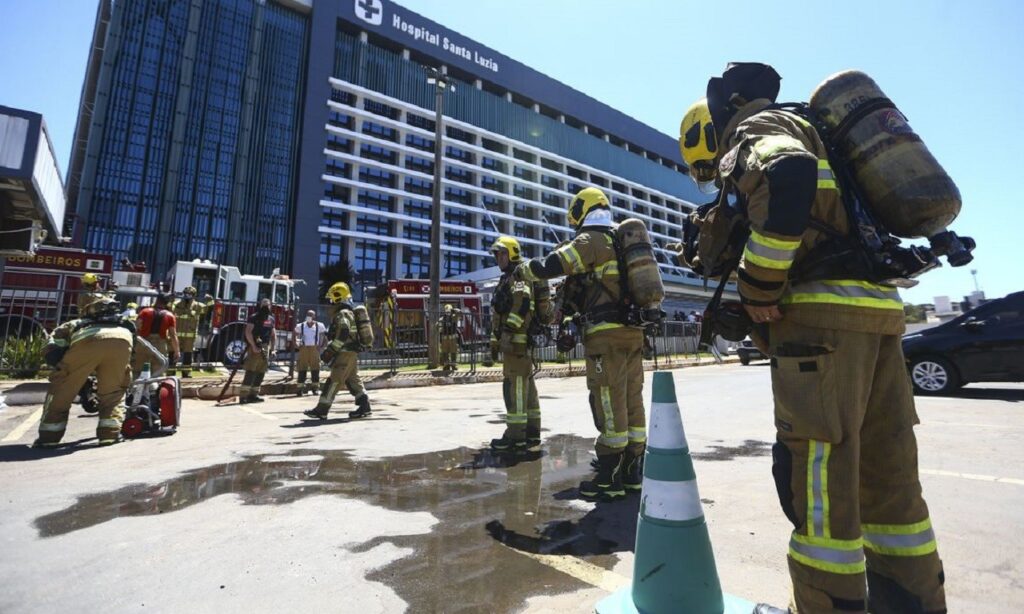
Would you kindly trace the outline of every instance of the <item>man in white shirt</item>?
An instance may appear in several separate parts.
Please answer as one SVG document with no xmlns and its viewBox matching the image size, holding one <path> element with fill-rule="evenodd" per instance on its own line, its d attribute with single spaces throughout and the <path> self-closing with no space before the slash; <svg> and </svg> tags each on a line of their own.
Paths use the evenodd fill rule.
<svg viewBox="0 0 1024 614">
<path fill-rule="evenodd" d="M 308 310 L 305 321 L 297 325 L 294 331 L 294 342 L 297 347 L 298 396 L 302 396 L 307 391 L 316 395 L 319 391 L 320 354 L 326 342 L 326 328 L 323 323 L 316 321 L 314 310 Z M 310 384 L 306 385 L 306 371 L 311 371 Z"/>
</svg>

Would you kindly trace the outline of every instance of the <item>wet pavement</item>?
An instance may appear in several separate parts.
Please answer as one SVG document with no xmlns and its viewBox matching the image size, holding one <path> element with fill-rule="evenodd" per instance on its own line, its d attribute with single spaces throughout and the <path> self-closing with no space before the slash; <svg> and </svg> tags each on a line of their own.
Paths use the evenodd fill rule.
<svg viewBox="0 0 1024 614">
<path fill-rule="evenodd" d="M 349 547 L 353 553 L 364 553 L 386 543 L 413 551 L 366 576 L 389 586 L 407 603 L 411 612 L 508 611 L 519 610 L 530 596 L 559 594 L 584 588 L 586 584 L 515 551 L 576 556 L 609 570 L 617 560 L 611 554 L 633 550 L 639 497 L 597 506 L 577 500 L 576 484 L 590 473 L 592 439 L 560 434 L 547 439 L 541 448 L 520 454 L 497 454 L 463 447 L 444 451 L 359 461 L 343 450 L 293 449 L 279 455 L 260 455 L 193 470 L 170 480 L 152 484 L 135 484 L 109 492 L 85 495 L 68 508 L 36 518 L 34 525 L 41 539 L 60 536 L 123 517 L 173 513 L 221 495 L 234 494 L 242 505 L 287 505 L 313 495 L 335 495 L 402 512 L 430 512 L 439 522 L 426 534 L 377 537 Z"/>
</svg>

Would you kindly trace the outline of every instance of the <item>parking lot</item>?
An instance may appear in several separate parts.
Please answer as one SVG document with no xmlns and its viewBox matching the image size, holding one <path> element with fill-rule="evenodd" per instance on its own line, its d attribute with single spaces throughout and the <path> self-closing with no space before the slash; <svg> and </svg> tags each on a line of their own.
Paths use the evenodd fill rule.
<svg viewBox="0 0 1024 614">
<path fill-rule="evenodd" d="M 356 423 L 343 418 L 350 398 L 339 397 L 336 416 L 322 423 L 302 419 L 313 398 L 282 397 L 247 406 L 186 400 L 180 432 L 170 437 L 136 440 L 104 450 L 94 447 L 95 417 L 74 409 L 64 448 L 49 452 L 30 449 L 38 406 L 11 406 L 0 411 L 0 578 L 0 611 L 280 611 L 312 608 L 336 612 L 346 602 L 362 612 L 423 611 L 592 611 L 595 602 L 630 579 L 638 499 L 596 505 L 575 499 L 575 484 L 589 473 L 593 434 L 583 377 L 539 380 L 546 441 L 538 453 L 513 460 L 492 455 L 482 447 L 501 431 L 503 410 L 499 383 L 372 391 L 373 417 Z M 945 566 L 951 612 L 1002 613 L 1024 609 L 1021 514 L 1024 504 L 1024 385 L 969 386 L 955 397 L 918 397 L 921 475 Z M 781 513 L 770 477 L 772 426 L 768 368 L 764 362 L 673 370 L 723 588 L 747 599 L 785 605 L 788 589 L 785 556 L 789 525 Z"/>
</svg>

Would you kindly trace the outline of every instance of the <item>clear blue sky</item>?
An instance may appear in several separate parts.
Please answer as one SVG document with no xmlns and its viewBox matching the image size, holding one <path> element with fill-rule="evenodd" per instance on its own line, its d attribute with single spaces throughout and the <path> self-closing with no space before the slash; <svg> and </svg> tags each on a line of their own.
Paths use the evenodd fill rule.
<svg viewBox="0 0 1024 614">
<path fill-rule="evenodd" d="M 979 284 L 991 298 L 1024 288 L 1018 248 L 1024 243 L 1024 205 L 1018 193 L 1024 165 L 1024 68 L 1024 3 L 1007 0 L 863 1 L 843 3 L 795 0 L 783 4 L 735 0 L 715 10 L 714 3 L 685 0 L 404 0 L 399 3 L 566 83 L 672 136 L 686 107 L 703 93 L 708 76 L 720 73 L 728 61 L 760 61 L 772 64 L 783 75 L 782 100 L 805 100 L 824 76 L 854 67 L 869 72 L 898 105 L 958 185 L 966 204 L 953 229 L 975 237 L 980 243 L 973 266 L 930 272 L 918 287 L 903 294 L 910 302 L 930 302 L 935 294 L 959 298 L 974 289 L 970 268 L 977 268 Z M 92 0 L 1 0 L 6 24 L 0 42 L 0 104 L 40 111 L 48 122 L 62 168 L 66 170 L 96 3 Z"/>
</svg>

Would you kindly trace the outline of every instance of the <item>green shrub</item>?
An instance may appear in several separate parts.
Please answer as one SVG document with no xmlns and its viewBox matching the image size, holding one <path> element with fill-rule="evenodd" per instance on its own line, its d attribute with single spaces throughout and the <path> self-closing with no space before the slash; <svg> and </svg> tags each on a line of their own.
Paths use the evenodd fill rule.
<svg viewBox="0 0 1024 614">
<path fill-rule="evenodd" d="M 28 337 L 8 337 L 0 342 L 0 368 L 12 375 L 31 378 L 37 376 L 44 363 L 43 354 L 48 341 L 48 336 L 44 334 L 34 334 Z"/>
</svg>

